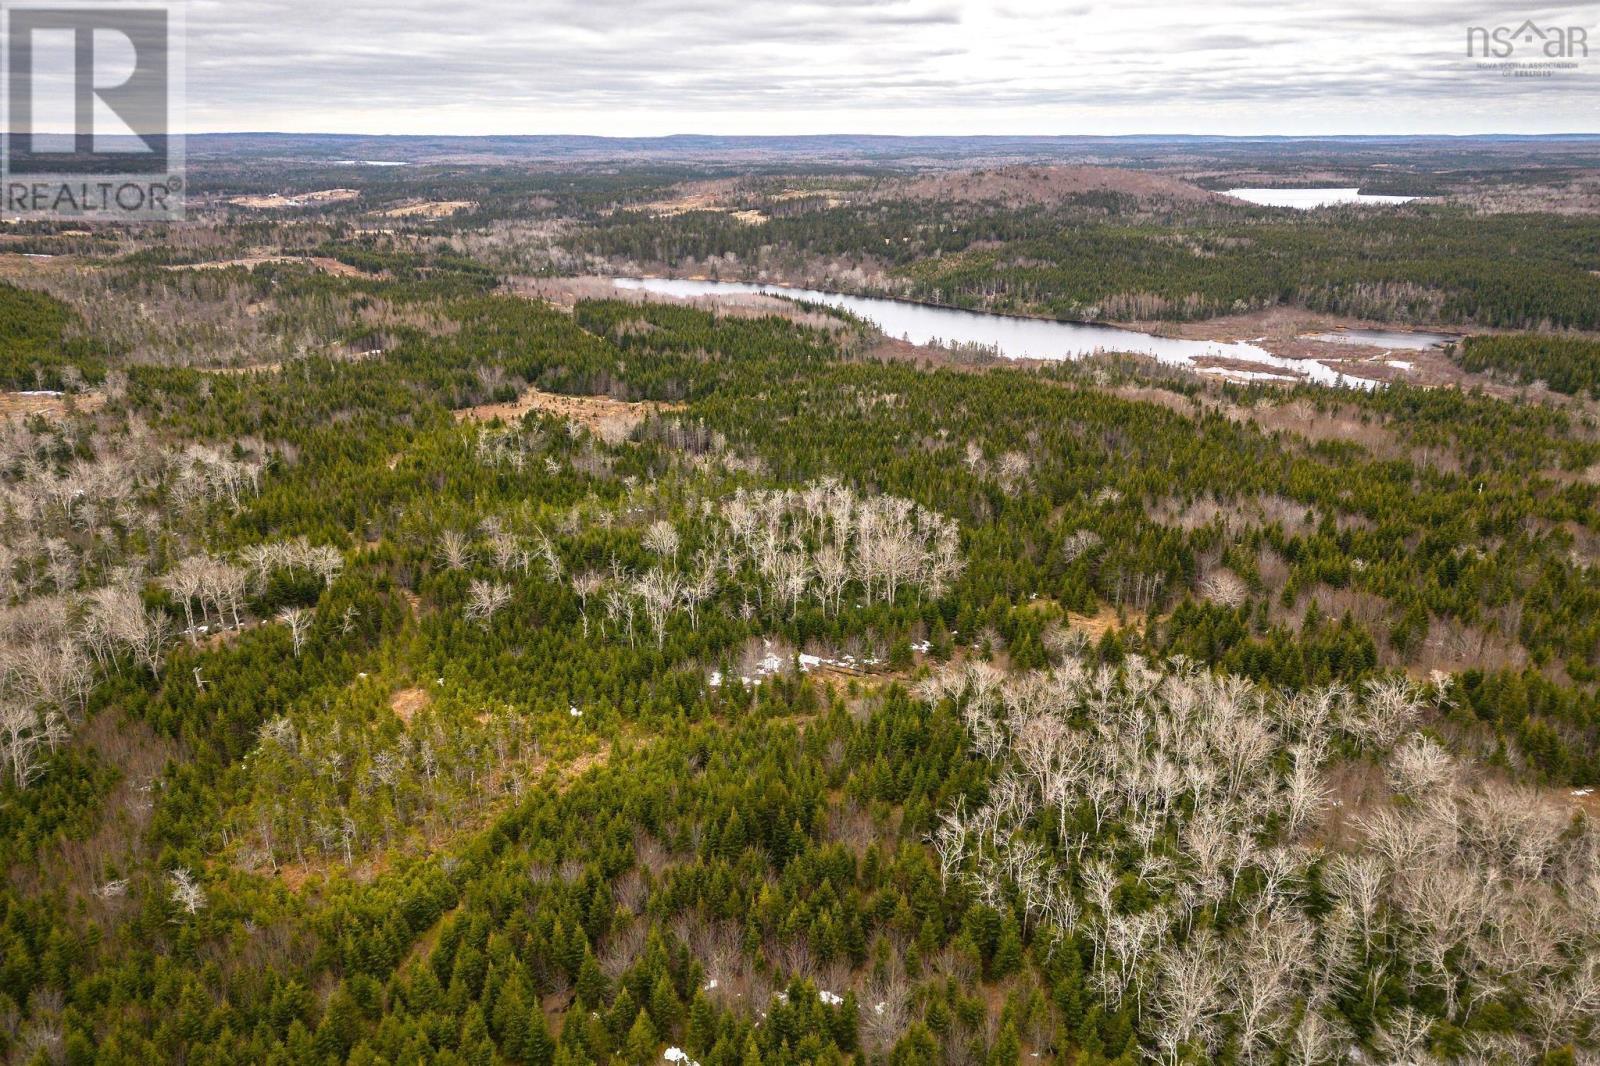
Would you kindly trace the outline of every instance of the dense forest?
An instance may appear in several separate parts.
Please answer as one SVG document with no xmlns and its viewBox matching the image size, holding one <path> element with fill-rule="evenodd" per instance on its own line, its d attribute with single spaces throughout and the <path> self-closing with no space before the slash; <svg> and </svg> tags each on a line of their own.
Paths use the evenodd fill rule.
<svg viewBox="0 0 1600 1066">
<path fill-rule="evenodd" d="M 1582 338 L 1545 335 L 1494 335 L 1469 338 L 1460 350 L 1458 362 L 1469 371 L 1498 374 L 1520 383 L 1543 382 L 1547 387 L 1559 393 L 1600 398 L 1600 341 Z"/>
<path fill-rule="evenodd" d="M 47 295 L 0 282 L 0 386 L 25 390 L 59 390 L 98 375 L 102 365 L 79 345 L 69 344 L 66 336 L 71 317 L 70 312 L 61 302 Z"/>
<path fill-rule="evenodd" d="M 512 266 L 536 258 L 718 259 L 731 270 L 801 251 L 846 259 L 863 246 L 914 295 L 1079 315 L 1132 291 L 1162 298 L 1126 311 L 1173 318 L 1286 301 L 1396 318 L 1581 326 L 1597 306 L 1579 265 L 1590 222 L 1542 215 L 1540 251 L 1501 256 L 1530 222 L 1497 215 L 1471 252 L 1451 209 L 1303 218 L 1219 205 L 1163 220 L 1111 198 L 1081 227 L 1043 209 L 935 213 L 924 204 L 827 206 L 840 175 L 813 177 L 765 222 L 635 211 L 682 178 L 674 172 L 523 179 L 490 167 L 467 178 L 379 176 L 373 187 L 484 204 L 487 217 L 416 222 L 416 240 L 362 233 L 334 206 L 298 225 L 241 220 L 234 206 L 173 236 L 40 262 L 0 293 L 7 387 L 65 394 L 0 417 L 0 1054 L 15 1063 L 845 1064 L 1583 1062 L 1600 1050 L 1600 832 L 1600 434 L 1583 340 L 1525 335 L 1472 340 L 1456 355 L 1468 369 L 1572 394 L 1553 403 L 1404 383 L 1364 390 L 1231 382 L 1116 354 L 1047 367 L 959 364 L 941 352 L 886 349 L 866 323 L 815 308 L 533 297 Z M 511 205 L 532 196 L 570 220 L 530 252 Z"/>
<path fill-rule="evenodd" d="M 1385 321 L 1513 328 L 1600 329 L 1600 277 L 1594 273 L 1597 224 L 1591 216 L 1475 215 L 1447 206 L 1407 207 L 1381 219 L 1350 208 L 1303 213 L 1220 203 L 1155 205 L 1123 195 L 1097 193 L 1047 205 L 959 204 L 912 200 L 872 201 L 775 213 L 754 224 L 726 212 L 694 211 L 665 217 L 625 211 L 598 222 L 574 241 L 578 249 L 635 268 L 681 267 L 731 279 L 773 277 L 993 311 L 1036 313 L 1067 319 L 1202 319 L 1282 305 Z"/>
</svg>

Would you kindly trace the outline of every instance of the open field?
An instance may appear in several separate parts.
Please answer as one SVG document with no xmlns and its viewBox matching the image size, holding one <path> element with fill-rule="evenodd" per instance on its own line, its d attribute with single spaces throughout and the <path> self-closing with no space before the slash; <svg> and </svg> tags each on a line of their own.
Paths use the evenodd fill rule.
<svg viewBox="0 0 1600 1066">
<path fill-rule="evenodd" d="M 34 391 L 0 391 L 0 418 L 12 418 L 38 416 L 54 419 L 64 418 L 70 413 L 91 413 L 105 404 L 105 397 L 97 392 L 69 395 L 56 392 Z"/>
<path fill-rule="evenodd" d="M 335 188 L 312 191 L 290 195 L 276 194 L 238 196 L 228 200 L 230 204 L 255 210 L 281 210 L 352 202 L 360 197 L 359 189 Z"/>
<path fill-rule="evenodd" d="M 529 389 L 512 402 L 480 405 L 454 412 L 457 420 L 484 422 L 498 420 L 513 423 L 534 412 L 586 427 L 608 441 L 622 441 L 641 423 L 662 413 L 682 410 L 681 406 L 651 402 L 627 402 L 601 396 L 579 396 L 557 395 Z"/>
<path fill-rule="evenodd" d="M 388 208 L 380 212 L 382 216 L 390 218 L 443 218 L 476 208 L 476 202 L 467 200 L 454 200 L 450 201 L 427 201 Z"/>
<path fill-rule="evenodd" d="M 310 265 L 321 271 L 337 276 L 348 277 L 366 276 L 360 269 L 330 257 L 320 256 L 297 256 L 262 254 L 232 259 L 175 265 L 168 268 L 175 271 L 190 270 L 217 270 L 233 268 L 251 269 L 265 264 L 280 263 Z"/>
</svg>

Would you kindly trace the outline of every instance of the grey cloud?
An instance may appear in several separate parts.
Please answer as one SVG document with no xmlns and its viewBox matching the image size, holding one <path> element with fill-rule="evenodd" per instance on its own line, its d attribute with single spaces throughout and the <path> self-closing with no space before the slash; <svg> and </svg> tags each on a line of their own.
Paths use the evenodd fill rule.
<svg viewBox="0 0 1600 1066">
<path fill-rule="evenodd" d="M 1424 102 L 1442 115 L 1540 98 L 1575 115 L 1594 108 L 1600 69 L 1562 80 L 1510 82 L 1472 70 L 1458 51 L 1458 27 L 1507 19 L 1503 6 L 1475 0 L 1420 0 L 1403 8 L 1385 3 L 1283 0 L 1269 8 L 1243 1 L 1202 11 L 1176 0 L 1130 0 L 1120 5 L 1025 8 L 1021 0 L 999 8 L 926 0 L 781 0 L 763 5 L 723 0 L 539 0 L 535 4 L 464 0 L 444 8 L 434 0 L 350 0 L 336 8 L 311 0 L 190 0 L 190 107 L 211 128 L 268 122 L 284 129 L 325 129 L 327 115 L 341 112 L 434 115 L 446 109 L 505 117 L 514 132 L 541 132 L 540 116 L 603 110 L 615 114 L 977 108 L 1029 111 L 1203 107 L 1247 117 L 1285 106 Z M 1519 13 L 1551 21 L 1579 20 L 1582 8 L 1560 5 Z"/>
<path fill-rule="evenodd" d="M 1288 39 L 1277 35 L 1215 34 L 1192 38 L 1183 44 L 1185 51 L 1232 51 L 1258 48 L 1271 43 L 1282 43 Z"/>
</svg>

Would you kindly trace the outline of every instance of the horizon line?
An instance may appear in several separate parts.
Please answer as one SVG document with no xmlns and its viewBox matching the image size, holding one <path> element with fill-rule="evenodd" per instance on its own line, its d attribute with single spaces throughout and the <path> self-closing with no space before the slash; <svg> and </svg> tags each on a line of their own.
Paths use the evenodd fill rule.
<svg viewBox="0 0 1600 1066">
<path fill-rule="evenodd" d="M 1289 140 L 1504 139 L 1551 139 L 1600 138 L 1600 130 L 1535 133 L 1501 132 L 1453 133 L 1428 132 L 1367 134 L 1330 133 L 1260 134 L 1191 133 L 1131 133 L 1107 134 L 1044 133 L 988 134 L 908 134 L 861 132 L 770 134 L 720 133 L 688 131 L 665 134 L 545 133 L 374 133 L 335 131 L 243 130 L 197 131 L 173 135 L 190 138 L 209 137 L 316 137 L 331 138 L 488 140 L 493 139 L 578 139 L 612 141 L 639 141 L 702 138 L 761 141 L 854 138 L 909 141 L 946 140 L 1134 140 Z"/>
</svg>

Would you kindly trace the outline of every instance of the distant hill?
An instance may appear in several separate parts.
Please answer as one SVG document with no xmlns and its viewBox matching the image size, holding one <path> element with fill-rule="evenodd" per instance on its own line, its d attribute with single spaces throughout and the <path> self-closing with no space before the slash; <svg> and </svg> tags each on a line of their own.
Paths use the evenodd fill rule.
<svg viewBox="0 0 1600 1066">
<path fill-rule="evenodd" d="M 1075 196 L 1092 193 L 1116 193 L 1140 200 L 1195 203 L 1221 200 L 1222 196 L 1184 181 L 1143 171 L 1093 166 L 1050 166 L 1042 167 L 1012 167 L 939 174 L 900 184 L 895 190 L 896 196 L 954 202 L 997 202 L 1012 206 L 1047 205 Z"/>
<path fill-rule="evenodd" d="M 1339 163 L 1347 165 L 1368 161 L 1491 165 L 1528 164 L 1530 153 L 1557 165 L 1600 166 L 1600 134 L 1379 137 L 1225 137 L 1178 135 L 1107 137 L 1066 136 L 986 137 L 901 137 L 870 135 L 779 136 L 771 137 L 684 135 L 650 138 L 613 138 L 601 136 L 376 136 L 333 134 L 227 133 L 194 135 L 186 140 L 192 160 L 279 159 L 312 162 L 536 162 L 548 164 L 610 162 L 716 163 L 740 166 L 810 164 L 917 166 L 961 166 L 1036 163 L 1111 165 L 1160 165 L 1182 161 Z"/>
</svg>

